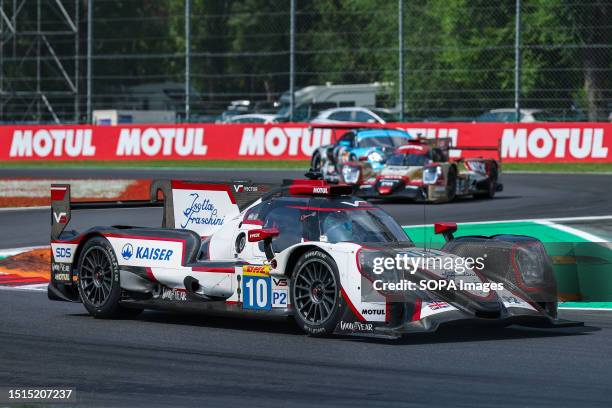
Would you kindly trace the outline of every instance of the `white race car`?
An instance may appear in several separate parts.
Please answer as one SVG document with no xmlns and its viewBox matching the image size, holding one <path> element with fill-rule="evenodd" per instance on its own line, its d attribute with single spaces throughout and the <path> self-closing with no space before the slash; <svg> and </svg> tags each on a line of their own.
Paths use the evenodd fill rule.
<svg viewBox="0 0 612 408">
<path fill-rule="evenodd" d="M 150 201 L 70 203 L 70 185 L 52 185 L 51 280 L 48 290 L 49 299 L 82 302 L 91 315 L 101 318 L 136 314 L 147 308 L 169 308 L 249 316 L 292 316 L 303 330 L 312 335 L 346 334 L 397 337 L 405 333 L 435 330 L 442 323 L 465 319 L 505 324 L 521 323 L 548 326 L 558 325 L 555 282 L 550 261 L 541 243 L 533 238 L 517 236 L 470 237 L 452 238 L 457 225 L 437 224 L 436 229 L 448 239 L 440 251 L 417 249 L 398 223 L 381 209 L 351 195 L 352 187 L 344 185 L 330 185 L 320 180 L 292 180 L 278 187 L 247 182 L 213 183 L 174 181 L 153 181 Z M 80 232 L 66 230 L 73 210 L 87 208 L 119 208 L 128 206 L 163 206 L 163 228 L 151 228 L 120 226 L 96 227 Z M 422 266 L 410 272 L 385 260 L 405 258 L 452 259 L 481 256 L 486 252 L 483 268 L 460 273 L 441 266 Z M 503 284 L 493 290 L 489 283 Z M 381 258 L 387 267 L 381 272 Z"/>
</svg>

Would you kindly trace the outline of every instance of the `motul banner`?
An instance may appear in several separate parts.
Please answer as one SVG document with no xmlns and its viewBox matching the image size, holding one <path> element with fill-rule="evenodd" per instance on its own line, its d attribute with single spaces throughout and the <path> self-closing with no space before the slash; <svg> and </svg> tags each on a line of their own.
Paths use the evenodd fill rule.
<svg viewBox="0 0 612 408">
<path fill-rule="evenodd" d="M 273 124 L 269 125 L 249 124 L 196 124 L 190 125 L 87 126 L 0 126 L 0 160 L 105 160 L 216 159 L 309 159 L 315 148 L 323 144 L 331 143 L 346 131 L 338 129 L 310 129 L 307 124 Z M 610 162 L 609 152 L 612 147 L 612 123 L 594 123 L 568 122 L 562 123 L 508 124 L 502 123 L 405 123 L 389 125 L 398 128 L 404 129 L 415 135 L 432 138 L 451 137 L 454 146 L 460 147 L 481 146 L 500 147 L 501 156 L 505 162 Z M 454 157 L 484 155 L 481 151 L 452 151 Z"/>
</svg>

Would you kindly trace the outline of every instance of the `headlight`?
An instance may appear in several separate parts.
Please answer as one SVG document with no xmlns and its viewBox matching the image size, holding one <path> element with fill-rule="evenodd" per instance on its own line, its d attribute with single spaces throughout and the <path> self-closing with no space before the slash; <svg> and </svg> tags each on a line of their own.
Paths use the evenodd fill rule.
<svg viewBox="0 0 612 408">
<path fill-rule="evenodd" d="M 424 169 L 423 174 L 423 183 L 426 184 L 435 184 L 442 175 L 442 168 L 438 166 L 433 166 L 435 167 L 428 167 Z"/>
<path fill-rule="evenodd" d="M 369 153 L 367 157 L 369 161 L 374 162 L 382 162 L 384 159 L 382 155 L 379 152 L 375 151 L 370 153 Z"/>
<path fill-rule="evenodd" d="M 543 283 L 544 279 L 543 273 L 544 269 L 541 262 L 540 253 L 542 249 L 540 246 L 532 246 L 526 247 L 520 246 L 516 248 L 514 254 L 516 267 L 518 267 L 522 281 L 528 286 L 537 286 Z"/>
<path fill-rule="evenodd" d="M 357 167 L 347 166 L 343 166 L 342 171 L 342 175 L 345 182 L 345 183 L 350 184 L 354 184 L 358 183 L 360 175 L 360 169 Z"/>
</svg>

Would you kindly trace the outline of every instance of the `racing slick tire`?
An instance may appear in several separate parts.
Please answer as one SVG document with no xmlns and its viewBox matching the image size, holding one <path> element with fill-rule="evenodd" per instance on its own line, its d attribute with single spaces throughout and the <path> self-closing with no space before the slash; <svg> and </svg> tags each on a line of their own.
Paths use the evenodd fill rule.
<svg viewBox="0 0 612 408">
<path fill-rule="evenodd" d="M 317 150 L 313 155 L 311 161 L 311 163 L 310 167 L 312 171 L 320 171 L 321 169 L 321 162 L 322 162 L 320 154 Z"/>
<path fill-rule="evenodd" d="M 294 318 L 299 327 L 312 337 L 324 337 L 332 334 L 346 307 L 346 303 L 340 293 L 340 282 L 338 269 L 334 260 L 326 253 L 318 249 L 314 249 L 303 254 L 296 264 L 292 275 L 290 291 L 290 300 L 295 312 Z"/>
<path fill-rule="evenodd" d="M 448 171 L 448 175 L 447 179 L 448 179 L 446 188 L 447 202 L 452 202 L 456 198 L 457 184 L 457 172 L 455 167 L 451 166 Z"/>
<path fill-rule="evenodd" d="M 120 284 L 119 266 L 114 252 L 108 241 L 101 237 L 93 237 L 87 241 L 81 249 L 78 261 L 78 275 L 77 286 L 81 300 L 89 314 L 96 318 L 107 318 L 132 317 L 141 313 L 142 309 L 121 307 L 120 302 L 122 290 Z"/>
<path fill-rule="evenodd" d="M 486 192 L 475 193 L 473 197 L 480 199 L 489 199 L 494 198 L 495 194 L 497 190 L 497 182 L 498 176 L 497 167 L 493 166 L 491 170 Z"/>
</svg>

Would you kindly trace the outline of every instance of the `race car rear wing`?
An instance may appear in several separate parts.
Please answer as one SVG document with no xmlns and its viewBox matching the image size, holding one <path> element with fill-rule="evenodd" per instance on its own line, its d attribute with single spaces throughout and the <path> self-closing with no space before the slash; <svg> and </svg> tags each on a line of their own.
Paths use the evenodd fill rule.
<svg viewBox="0 0 612 408">
<path fill-rule="evenodd" d="M 58 240 L 70 221 L 72 210 L 97 209 L 110 209 L 158 207 L 163 207 L 162 227 L 166 228 L 187 229 L 193 230 L 201 236 L 208 236 L 221 227 L 226 219 L 238 214 L 245 208 L 276 186 L 269 184 L 255 184 L 250 181 L 214 182 L 182 181 L 178 180 L 156 180 L 151 183 L 149 200 L 97 201 L 71 201 L 70 184 L 51 184 L 51 240 Z"/>
<path fill-rule="evenodd" d="M 501 146 L 501 140 L 497 146 L 450 146 L 449 150 L 468 151 L 493 151 L 497 152 L 497 156 L 496 161 L 501 165 L 502 161 Z"/>
</svg>

